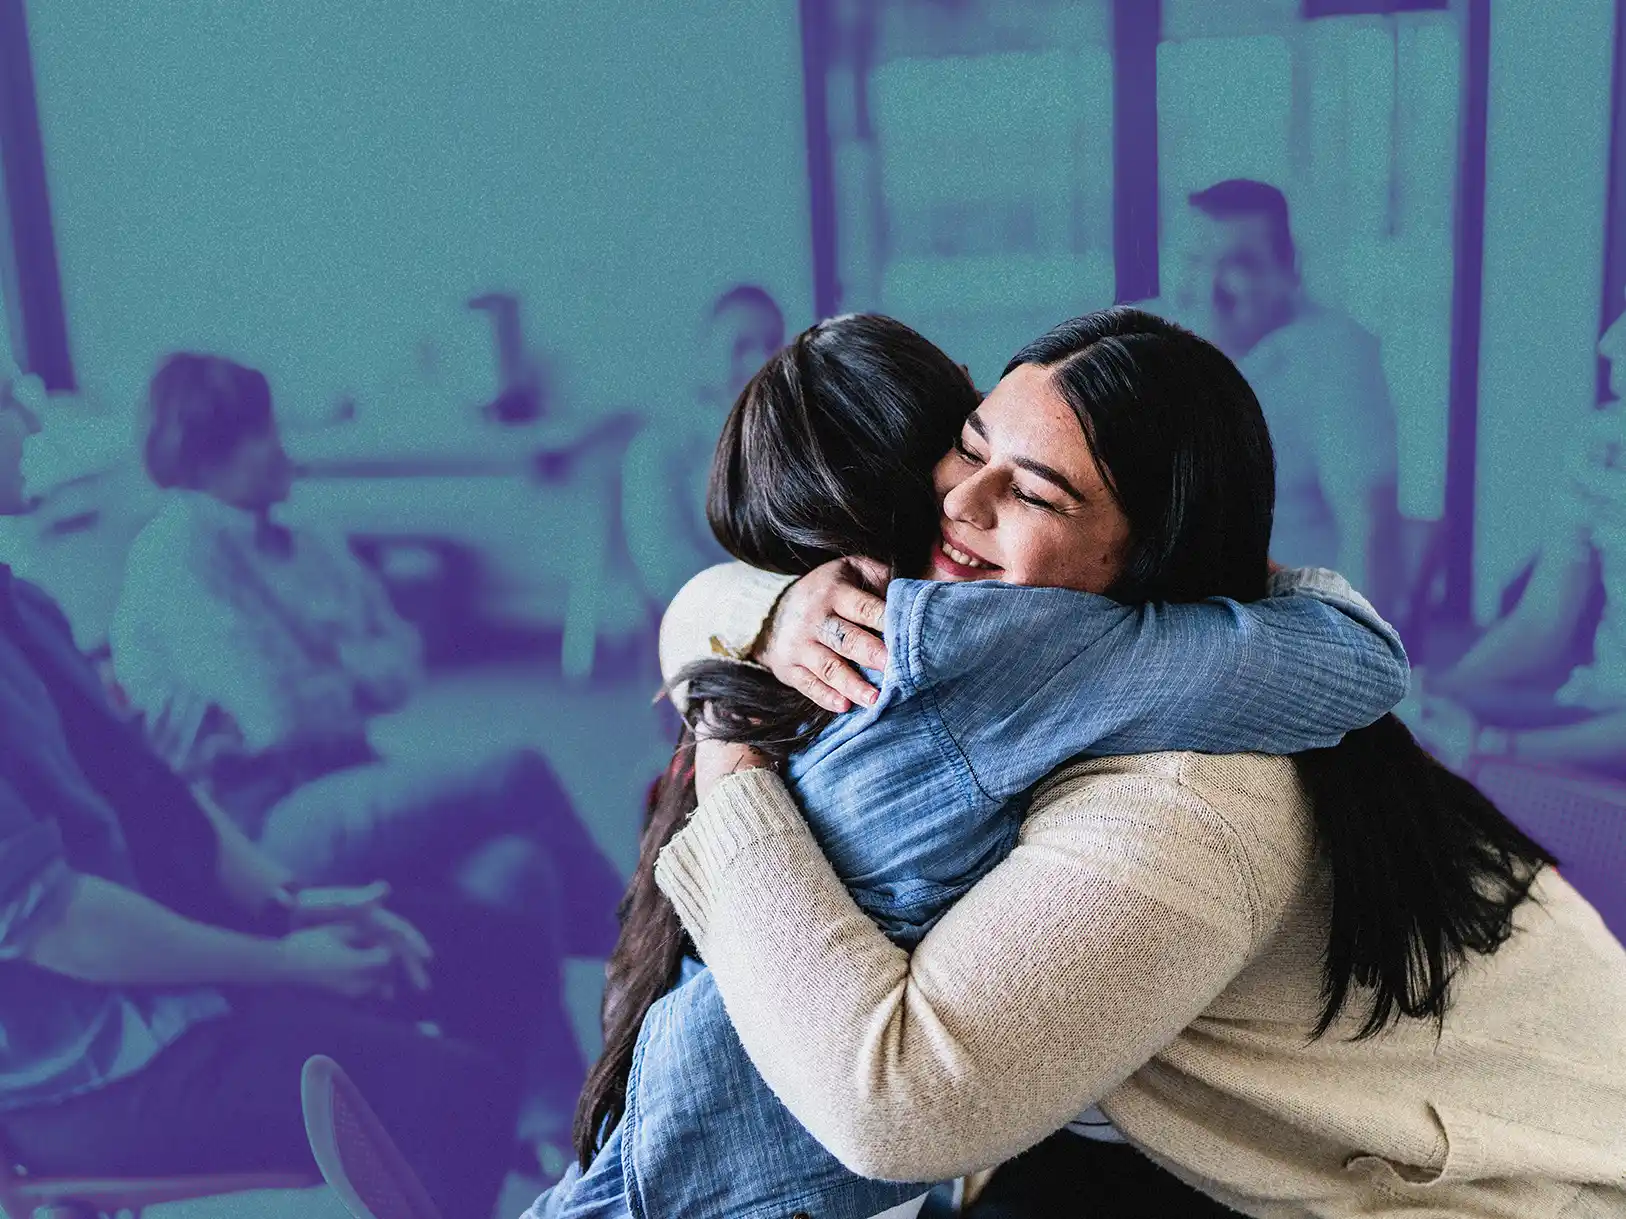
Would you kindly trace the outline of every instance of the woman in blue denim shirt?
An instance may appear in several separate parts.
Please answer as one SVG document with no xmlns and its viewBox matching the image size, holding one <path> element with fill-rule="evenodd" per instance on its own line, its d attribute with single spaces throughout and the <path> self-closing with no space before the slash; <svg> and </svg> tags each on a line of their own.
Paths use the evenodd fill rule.
<svg viewBox="0 0 1626 1219">
<path fill-rule="evenodd" d="M 717 661 L 685 671 L 687 706 L 710 709 L 710 732 L 763 742 L 787 768 L 814 833 L 862 908 L 898 943 L 908 946 L 1012 847 L 1030 786 L 1071 756 L 1178 750 L 1291 752 L 1335 743 L 1344 731 L 1371 723 L 1403 694 L 1408 670 L 1397 637 L 1353 591 L 1330 574 L 1280 577 L 1270 600 L 1135 608 L 1069 589 L 941 581 L 980 561 L 938 538 L 932 472 L 980 401 L 965 374 L 920 336 L 890 319 L 860 315 L 817 325 L 770 361 L 740 396 L 717 451 L 709 504 L 713 527 L 730 552 L 759 568 L 801 574 L 837 555 L 863 554 L 935 580 L 895 579 L 888 590 L 885 637 L 891 659 L 871 704 L 838 719 L 754 669 Z M 846 1170 L 774 1098 L 737 1041 L 710 976 L 685 950 L 672 907 L 653 887 L 653 859 L 695 804 L 685 741 L 653 807 L 606 996 L 606 1048 L 578 1109 L 578 1166 L 532 1210 L 535 1216 L 806 1215 L 862 1219 L 918 1197 L 924 1186 L 865 1180 Z M 1034 510 L 1053 509 L 1035 478 Z"/>
</svg>

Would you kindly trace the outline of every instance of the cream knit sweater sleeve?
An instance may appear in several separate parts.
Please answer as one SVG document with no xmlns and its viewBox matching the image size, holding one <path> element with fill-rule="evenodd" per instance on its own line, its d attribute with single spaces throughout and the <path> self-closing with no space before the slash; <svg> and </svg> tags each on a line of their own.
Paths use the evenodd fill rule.
<svg viewBox="0 0 1626 1219">
<path fill-rule="evenodd" d="M 664 678 L 669 682 L 687 665 L 706 658 L 745 660 L 755 645 L 780 595 L 794 581 L 793 577 L 764 572 L 737 561 L 708 568 L 690 579 L 673 599 L 662 619 L 659 638 L 659 655 Z M 672 690 L 673 701 L 682 709 L 684 691 L 679 687 Z"/>
<path fill-rule="evenodd" d="M 993 1166 L 1044 1138 L 1111 1090 L 1175 1038 L 1232 981 L 1264 935 L 1264 907 L 1252 869 L 1229 822 L 1181 780 L 1180 754 L 1095 761 L 1071 768 L 1039 790 L 1015 851 L 956 904 L 910 955 L 891 943 L 857 907 L 823 856 L 781 780 L 762 769 L 723 779 L 659 859 L 657 876 L 714 975 L 732 1020 L 754 1064 L 791 1112 L 847 1167 L 867 1177 L 938 1181 Z"/>
</svg>

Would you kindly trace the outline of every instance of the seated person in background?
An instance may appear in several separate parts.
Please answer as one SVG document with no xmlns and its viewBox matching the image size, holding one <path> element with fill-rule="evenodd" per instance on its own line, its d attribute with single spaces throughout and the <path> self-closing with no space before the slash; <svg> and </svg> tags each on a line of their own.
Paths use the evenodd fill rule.
<svg viewBox="0 0 1626 1219">
<path fill-rule="evenodd" d="M 1272 555 L 1290 566 L 1316 566 L 1340 571 L 1384 612 L 1394 612 L 1400 591 L 1398 570 L 1397 425 L 1384 374 L 1378 339 L 1344 313 L 1312 300 L 1303 289 L 1287 199 L 1276 186 L 1246 178 L 1220 182 L 1190 195 L 1180 277 L 1168 313 L 1217 345 L 1235 361 L 1259 397 L 1275 443 L 1278 471 Z"/>
<path fill-rule="evenodd" d="M 277 431 L 268 383 L 261 373 L 219 357 L 180 353 L 165 360 L 152 379 L 145 462 L 152 479 L 172 494 L 132 547 L 111 639 L 117 681 L 145 719 L 150 739 L 184 777 L 202 784 L 247 833 L 305 883 L 352 884 L 379 874 L 399 886 L 457 889 L 469 898 L 528 917 L 537 939 L 569 957 L 603 957 L 613 948 L 621 880 L 579 821 L 558 779 L 542 756 L 527 749 L 489 757 L 381 757 L 368 738 L 370 719 L 405 704 L 422 677 L 417 635 L 393 610 L 380 581 L 338 540 L 277 523 L 274 510 L 290 493 L 292 468 Z M 551 1030 L 540 1030 L 534 1139 L 564 1145 L 570 1111 L 585 1070 L 555 993 Z"/>
<path fill-rule="evenodd" d="M 1587 415 L 1549 536 L 1538 552 L 1526 588 L 1510 613 L 1494 625 L 1457 664 L 1427 679 L 1418 733 L 1449 764 L 1463 766 L 1475 757 L 1502 756 L 1544 765 L 1581 769 L 1626 778 L 1626 413 L 1618 399 L 1626 392 L 1626 314 L 1605 331 L 1598 350 L 1610 364 L 1611 389 L 1617 401 Z M 1575 664 L 1577 646 L 1590 642 L 1590 658 Z M 1600 590 L 1603 616 L 1593 624 Z"/>
<path fill-rule="evenodd" d="M 716 440 L 727 414 L 751 377 L 784 344 L 784 319 L 778 304 L 766 290 L 754 284 L 737 284 L 720 295 L 705 316 L 700 337 L 699 381 L 692 409 L 651 419 L 631 442 L 623 464 L 622 511 L 626 539 L 647 597 L 661 610 L 692 575 L 728 557 L 713 537 L 705 512 L 706 487 Z"/>
<path fill-rule="evenodd" d="M 151 749 L 136 724 L 114 710 L 55 602 L 0 564 L 0 993 L 0 1146 L 5 1156 L 36 1174 L 143 1176 L 243 1171 L 314 1171 L 300 1111 L 300 1069 L 311 1054 L 336 1057 L 389 1117 L 390 1130 L 448 1216 L 488 1216 L 512 1155 L 517 1084 L 490 1049 L 507 1050 L 525 1033 L 533 1006 L 546 1003 L 545 954 L 518 919 L 462 903 L 405 897 L 408 921 L 382 908 L 383 889 L 307 891 L 190 790 Z M 9 395 L 0 395 L 0 514 L 24 510 L 21 449 L 39 421 Z M 427 1036 L 414 1021 L 437 1020 L 448 1036 Z"/>
</svg>

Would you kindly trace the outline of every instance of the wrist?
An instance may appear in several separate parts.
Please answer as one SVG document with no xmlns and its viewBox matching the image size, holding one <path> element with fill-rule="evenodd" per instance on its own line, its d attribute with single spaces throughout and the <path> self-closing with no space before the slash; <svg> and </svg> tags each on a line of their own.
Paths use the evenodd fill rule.
<svg viewBox="0 0 1626 1219">
<path fill-rule="evenodd" d="M 228 970 L 230 980 L 239 985 L 258 986 L 284 985 L 297 981 L 294 959 L 286 943 L 287 936 L 270 937 L 259 935 L 245 935 L 240 952 L 236 953 L 236 968 Z"/>
<path fill-rule="evenodd" d="M 742 659 L 764 663 L 763 658 L 772 644 L 779 613 L 785 597 L 795 585 L 797 581 L 793 580 L 783 585 L 774 597 L 763 620 L 761 628 L 745 649 Z"/>
<path fill-rule="evenodd" d="M 303 980 L 292 942 L 292 932 L 276 938 L 262 941 L 261 972 L 259 980 L 269 984 L 298 984 Z"/>
</svg>

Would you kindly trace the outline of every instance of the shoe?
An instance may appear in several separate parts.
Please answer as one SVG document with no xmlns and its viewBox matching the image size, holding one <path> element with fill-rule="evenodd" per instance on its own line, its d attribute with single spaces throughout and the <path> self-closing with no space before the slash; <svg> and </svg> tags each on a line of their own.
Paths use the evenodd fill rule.
<svg viewBox="0 0 1626 1219">
<path fill-rule="evenodd" d="M 302 1070 L 301 1095 L 304 1120 L 312 1153 L 323 1178 L 356 1219 L 442 1219 L 439 1211 L 370 1106 L 336 1061 L 320 1054 L 309 1059 Z"/>
</svg>

